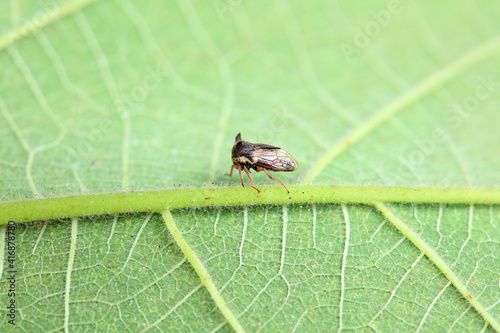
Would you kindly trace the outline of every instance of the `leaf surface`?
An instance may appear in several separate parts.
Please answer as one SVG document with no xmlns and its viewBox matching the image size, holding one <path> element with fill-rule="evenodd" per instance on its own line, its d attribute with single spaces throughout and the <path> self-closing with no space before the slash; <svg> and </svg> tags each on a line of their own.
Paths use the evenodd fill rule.
<svg viewBox="0 0 500 333">
<path fill-rule="evenodd" d="M 498 59 L 500 52 L 500 11 L 468 1 L 429 3 L 373 1 L 369 3 L 277 1 L 266 3 L 218 0 L 209 2 L 86 1 L 0 4 L 0 201 L 0 213 L 10 202 L 127 191 L 140 192 L 146 204 L 152 189 L 179 189 L 228 188 L 227 206 L 208 208 L 179 193 L 180 210 L 145 212 L 137 211 L 118 201 L 101 203 L 106 207 L 118 207 L 118 215 L 83 216 L 15 224 L 16 326 L 9 325 L 6 306 L 10 302 L 9 229 L 3 225 L 1 232 L 3 268 L 0 285 L 0 330 L 49 331 L 192 331 L 244 329 L 248 331 L 326 331 L 350 329 L 362 331 L 496 331 L 500 313 L 500 203 L 478 204 L 473 193 L 459 205 L 435 196 L 433 190 L 449 186 L 472 192 L 481 189 L 498 190 L 500 74 Z M 274 173 L 288 185 L 333 185 L 419 187 L 425 202 L 402 202 L 396 191 L 383 204 L 367 205 L 364 197 L 344 203 L 303 202 L 249 205 L 257 193 L 248 186 L 241 190 L 238 176 L 229 178 L 231 146 L 238 131 L 244 140 L 279 146 L 289 152 L 300 165 L 294 173 Z M 254 184 L 272 198 L 285 198 L 286 191 L 260 173 L 253 173 Z M 31 201 L 27 201 L 24 214 L 29 218 Z M 184 241 L 172 233 L 172 221 Z"/>
</svg>

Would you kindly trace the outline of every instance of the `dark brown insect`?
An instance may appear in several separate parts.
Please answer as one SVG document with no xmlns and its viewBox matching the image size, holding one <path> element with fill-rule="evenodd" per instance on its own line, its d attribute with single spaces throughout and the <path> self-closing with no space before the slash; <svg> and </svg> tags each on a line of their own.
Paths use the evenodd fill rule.
<svg viewBox="0 0 500 333">
<path fill-rule="evenodd" d="M 231 177 L 234 168 L 238 169 L 240 179 L 243 187 L 244 185 L 241 173 L 242 169 L 247 174 L 251 187 L 260 192 L 253 184 L 250 174 L 250 169 L 253 169 L 258 172 L 263 171 L 272 179 L 277 181 L 290 193 L 282 181 L 270 173 L 268 170 L 277 171 L 285 171 L 287 172 L 296 170 L 298 165 L 292 156 L 284 150 L 279 147 L 265 144 L 253 143 L 248 142 L 241 139 L 241 133 L 238 133 L 235 139 L 235 143 L 232 149 L 232 160 L 233 164 L 229 176 Z"/>
</svg>

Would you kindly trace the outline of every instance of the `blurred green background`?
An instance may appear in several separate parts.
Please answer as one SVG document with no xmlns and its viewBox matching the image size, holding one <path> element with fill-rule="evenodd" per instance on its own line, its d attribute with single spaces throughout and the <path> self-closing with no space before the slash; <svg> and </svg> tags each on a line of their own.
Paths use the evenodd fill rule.
<svg viewBox="0 0 500 333">
<path fill-rule="evenodd" d="M 26 3 L 5 5 L 2 29 L 5 33 L 23 22 L 34 31 L 25 29 L 29 34 L 3 48 L 0 57 L 2 66 L 1 187 L 4 200 L 30 196 L 35 188 L 42 196 L 116 190 L 128 185 L 134 188 L 166 188 L 178 183 L 201 187 L 215 181 L 218 186 L 237 185 L 237 179 L 227 179 L 230 162 L 230 149 L 238 131 L 249 141 L 270 143 L 287 149 L 298 160 L 300 168 L 296 173 L 281 175 L 288 182 L 299 181 L 324 152 L 400 98 L 469 53 L 480 50 L 497 37 L 498 6 L 483 8 L 473 2 L 446 3 L 427 5 L 410 2 L 372 2 L 368 5 L 345 2 L 292 2 L 252 3 L 219 0 L 206 2 L 152 3 L 136 4 L 126 1 L 98 2 L 57 18 L 48 26 L 37 26 L 69 3 Z M 496 109 L 499 94 L 498 55 L 493 53 L 454 73 L 449 80 L 398 111 L 385 122 L 363 137 L 328 166 L 316 179 L 316 183 L 463 186 L 490 186 L 499 182 L 498 166 L 500 154 L 494 153 L 500 141 L 496 132 L 498 113 Z M 493 82 L 476 104 L 463 105 L 484 82 Z M 431 139 L 436 128 L 444 133 L 441 140 Z M 456 103 L 464 107 L 464 115 L 456 109 Z"/>
</svg>

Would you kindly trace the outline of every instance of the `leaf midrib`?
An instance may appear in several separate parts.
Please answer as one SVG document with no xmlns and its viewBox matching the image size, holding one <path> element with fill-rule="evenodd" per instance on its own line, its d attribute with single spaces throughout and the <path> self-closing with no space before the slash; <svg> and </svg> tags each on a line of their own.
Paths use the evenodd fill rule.
<svg viewBox="0 0 500 333">
<path fill-rule="evenodd" d="M 386 207 L 382 202 L 417 203 L 484 204 L 500 204 L 500 188 L 444 188 L 420 187 L 349 186 L 334 186 L 330 185 L 310 186 L 297 185 L 288 187 L 292 192 L 286 195 L 280 185 L 263 187 L 259 194 L 253 193 L 253 189 L 237 187 L 178 189 L 151 191 L 123 192 L 96 194 L 6 202 L 0 203 L 0 226 L 10 220 L 18 222 L 91 215 L 138 212 L 164 212 L 170 209 L 222 206 L 243 206 L 263 204 L 292 204 L 329 203 L 354 203 L 371 205 L 383 214 L 388 221 L 427 256 L 483 318 L 490 325 L 496 330 L 500 330 L 500 325 L 477 298 L 473 297 L 460 279 L 432 248 Z M 233 328 L 242 328 L 230 310 L 226 310 L 226 304 L 217 291 L 216 294 L 220 296 L 218 306 Z M 191 264 L 200 266 L 201 260 L 190 260 Z M 217 289 L 213 286 L 212 294 Z"/>
<path fill-rule="evenodd" d="M 249 187 L 232 187 L 177 189 L 96 194 L 89 194 L 40 199 L 15 201 L 0 203 L 0 225 L 6 224 L 8 221 L 23 222 L 60 218 L 135 212 L 160 212 L 167 208 L 171 209 L 204 207 L 241 206 L 271 204 L 345 203 L 352 203 L 372 205 L 377 202 L 414 203 L 469 204 L 500 204 L 500 188 L 460 188 L 361 186 L 308 185 L 293 185 L 288 187 L 292 193 L 287 194 L 281 186 L 263 186 L 259 194 Z"/>
</svg>

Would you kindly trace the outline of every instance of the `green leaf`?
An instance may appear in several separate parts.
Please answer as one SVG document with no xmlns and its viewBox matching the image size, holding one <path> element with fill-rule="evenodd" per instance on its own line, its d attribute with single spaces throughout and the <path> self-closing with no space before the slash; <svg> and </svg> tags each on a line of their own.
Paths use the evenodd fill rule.
<svg viewBox="0 0 500 333">
<path fill-rule="evenodd" d="M 470 1 L 422 3 L 407 1 L 372 1 L 368 3 L 317 1 L 242 2 L 229 0 L 149 2 L 76 0 L 47 2 L 7 3 L 0 5 L 0 225 L 0 331 L 233 331 L 371 331 L 500 331 L 500 182 L 499 125 L 500 81 L 500 12 Z M 259 194 L 236 176 L 229 178 L 231 146 L 238 131 L 244 140 L 278 145 L 294 156 L 300 167 L 293 173 L 274 173 L 290 188 L 290 194 L 262 173 L 251 173 Z M 10 324 L 8 304 L 15 300 L 15 326 Z"/>
</svg>

